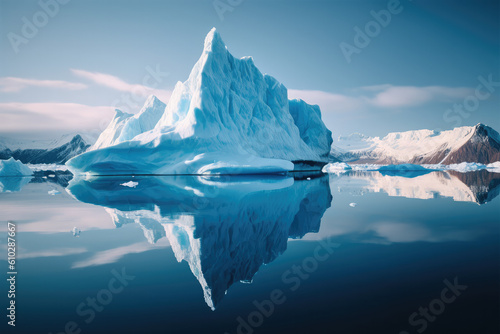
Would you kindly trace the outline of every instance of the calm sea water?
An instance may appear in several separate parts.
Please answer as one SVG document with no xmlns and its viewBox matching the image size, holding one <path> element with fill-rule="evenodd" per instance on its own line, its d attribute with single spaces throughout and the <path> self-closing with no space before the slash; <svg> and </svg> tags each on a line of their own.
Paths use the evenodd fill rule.
<svg viewBox="0 0 500 334">
<path fill-rule="evenodd" d="M 6 315 L 8 284 L 2 281 L 2 333 L 413 333 L 499 333 L 500 175 L 483 171 L 464 174 L 440 172 L 394 175 L 355 172 L 339 175 L 255 178 L 149 177 L 115 177 L 82 179 L 61 175 L 23 179 L 0 178 L 1 268 L 7 273 L 7 221 L 15 223 L 17 228 L 16 328 L 8 327 Z"/>
</svg>

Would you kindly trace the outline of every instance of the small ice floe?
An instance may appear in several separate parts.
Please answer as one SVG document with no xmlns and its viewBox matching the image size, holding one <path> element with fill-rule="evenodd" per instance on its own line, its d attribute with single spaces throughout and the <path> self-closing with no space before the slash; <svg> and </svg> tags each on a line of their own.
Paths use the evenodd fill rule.
<svg viewBox="0 0 500 334">
<path fill-rule="evenodd" d="M 46 179 L 47 179 L 47 176 L 44 176 L 41 178 Z"/>
<path fill-rule="evenodd" d="M 47 194 L 52 195 L 56 195 L 61 193 L 57 190 L 55 189 L 53 189 L 51 190 L 47 192 L 49 193 Z"/>
<path fill-rule="evenodd" d="M 500 173 L 500 161 L 496 161 L 498 162 L 491 163 L 487 165 L 486 166 L 487 170 L 490 172 Z"/>
<path fill-rule="evenodd" d="M 79 237 L 81 233 L 81 230 L 76 227 L 74 227 L 71 232 L 73 233 L 71 234 L 75 237 Z"/>
<path fill-rule="evenodd" d="M 355 202 L 351 203 L 348 205 L 351 207 L 356 207 L 357 205 L 357 203 L 353 203 Z"/>
<path fill-rule="evenodd" d="M 47 176 L 52 178 L 56 176 L 55 174 L 50 174 Z"/>
<path fill-rule="evenodd" d="M 352 167 L 346 163 L 342 162 L 338 162 L 336 163 L 330 163 L 324 166 L 322 170 L 325 173 L 339 174 L 347 172 L 352 169 Z"/>
<path fill-rule="evenodd" d="M 307 177 L 307 180 L 311 180 L 311 177 Z"/>
<path fill-rule="evenodd" d="M 123 186 L 134 188 L 138 185 L 138 182 L 131 181 L 121 184 Z"/>
</svg>

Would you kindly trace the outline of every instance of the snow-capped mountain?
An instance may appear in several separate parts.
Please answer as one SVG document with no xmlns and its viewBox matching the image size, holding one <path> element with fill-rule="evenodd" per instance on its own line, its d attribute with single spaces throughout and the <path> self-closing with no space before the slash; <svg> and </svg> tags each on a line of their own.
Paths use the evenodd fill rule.
<svg viewBox="0 0 500 334">
<path fill-rule="evenodd" d="M 483 124 L 478 124 L 474 126 L 465 126 L 446 131 L 421 130 L 390 133 L 384 137 L 368 137 L 361 134 L 354 134 L 344 137 L 339 137 L 338 141 L 333 144 L 330 156 L 343 161 L 361 163 L 396 164 L 406 163 L 421 164 L 451 164 L 465 162 L 473 162 L 485 164 L 500 161 L 500 136 L 497 131 Z"/>
<path fill-rule="evenodd" d="M 149 101 L 150 107 L 146 107 L 132 124 L 133 117 L 119 112 L 91 150 L 70 160 L 67 165 L 73 173 L 114 174 L 246 174 L 283 172 L 300 169 L 320 168 L 327 162 L 332 140 L 331 133 L 322 122 L 319 107 L 309 105 L 301 100 L 289 101 L 287 89 L 273 77 L 261 73 L 250 56 L 239 59 L 232 56 L 214 27 L 207 35 L 201 57 L 193 68 L 186 83 L 177 83 L 166 108 L 160 102 Z"/>
<path fill-rule="evenodd" d="M 8 159 L 12 157 L 24 163 L 35 164 L 63 164 L 71 158 L 84 152 L 94 143 L 95 139 L 91 135 L 72 134 L 66 135 L 54 140 L 26 141 L 14 140 L 7 138 L 0 138 L 0 159 Z"/>
</svg>

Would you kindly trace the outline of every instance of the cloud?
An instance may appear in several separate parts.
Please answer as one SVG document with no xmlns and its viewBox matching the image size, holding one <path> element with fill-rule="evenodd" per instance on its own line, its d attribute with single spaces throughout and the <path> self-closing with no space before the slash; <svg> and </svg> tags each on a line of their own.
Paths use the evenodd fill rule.
<svg viewBox="0 0 500 334">
<path fill-rule="evenodd" d="M 8 133 L 38 131 L 48 132 L 49 131 L 62 131 L 67 132 L 96 129 L 100 133 L 110 121 L 114 113 L 114 109 L 109 106 L 91 106 L 73 103 L 59 103 L 55 102 L 41 103 L 31 103 L 10 102 L 6 103 L 0 103 L 0 113 L 3 121 L 0 124 L 0 132 Z"/>
<path fill-rule="evenodd" d="M 152 250 L 163 248 L 168 246 L 168 244 L 162 245 L 159 244 L 155 245 L 151 245 L 145 242 L 141 242 L 130 245 L 116 248 L 103 251 L 96 252 L 95 255 L 85 260 L 76 262 L 72 266 L 72 268 L 82 268 L 91 266 L 95 266 L 113 263 L 117 262 L 118 260 L 127 255 L 145 252 Z"/>
<path fill-rule="evenodd" d="M 31 252 L 24 253 L 22 252 L 18 252 L 18 259 L 38 258 L 45 257 L 56 257 L 72 255 L 87 253 L 87 249 L 83 248 L 59 248 L 61 249 L 56 249 Z"/>
<path fill-rule="evenodd" d="M 289 97 L 302 99 L 311 104 L 317 104 L 326 112 L 332 112 L 336 113 L 350 111 L 360 111 L 375 107 L 388 109 L 391 108 L 410 108 L 434 102 L 443 102 L 448 103 L 461 100 L 474 92 L 472 88 L 460 87 L 430 86 L 419 87 L 415 86 L 396 86 L 388 84 L 378 85 L 361 87 L 353 90 L 348 94 L 339 94 L 328 92 L 313 90 L 289 90 Z"/>
<path fill-rule="evenodd" d="M 362 87 L 362 90 L 373 92 L 377 92 L 375 96 L 368 101 L 375 106 L 390 108 L 398 108 L 418 106 L 431 102 L 451 102 L 462 99 L 473 93 L 473 89 L 462 87 L 426 86 L 425 87 L 407 86 L 377 85 L 379 86 L 372 86 Z"/>
<path fill-rule="evenodd" d="M 149 87 L 145 85 L 137 84 L 132 84 L 128 83 L 121 79 L 115 76 L 108 74 L 96 72 L 92 72 L 78 69 L 71 69 L 72 73 L 79 77 L 84 78 L 93 82 L 99 85 L 107 87 L 115 90 L 129 93 L 135 96 L 141 97 L 145 98 L 152 94 L 156 96 L 161 100 L 165 102 L 170 98 L 171 92 L 170 90 L 157 89 Z"/>
<path fill-rule="evenodd" d="M 54 88 L 70 90 L 79 90 L 86 89 L 87 85 L 84 84 L 58 80 L 42 80 L 21 78 L 11 77 L 2 77 L 0 80 L 0 92 L 18 92 L 26 88 L 31 87 L 35 87 Z"/>
<path fill-rule="evenodd" d="M 314 90 L 298 90 L 290 89 L 288 92 L 290 99 L 301 99 L 305 101 L 310 104 L 315 104 L 332 112 L 346 112 L 350 111 L 355 110 L 363 106 L 364 101 L 357 98 L 340 94 L 336 94 L 322 91 Z"/>
</svg>

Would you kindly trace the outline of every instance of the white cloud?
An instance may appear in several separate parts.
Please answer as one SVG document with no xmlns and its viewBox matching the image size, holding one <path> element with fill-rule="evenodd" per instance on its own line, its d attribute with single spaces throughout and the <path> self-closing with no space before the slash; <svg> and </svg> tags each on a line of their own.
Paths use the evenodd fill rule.
<svg viewBox="0 0 500 334">
<path fill-rule="evenodd" d="M 462 99 L 473 93 L 473 89 L 462 87 L 426 86 L 425 87 L 407 86 L 377 85 L 379 86 L 373 86 L 363 87 L 362 89 L 367 91 L 376 92 L 375 98 L 370 99 L 370 103 L 378 107 L 397 108 L 416 106 L 431 102 L 451 102 Z"/>
<path fill-rule="evenodd" d="M 2 77 L 0 80 L 0 92 L 18 92 L 26 88 L 31 87 L 37 87 L 54 88 L 70 90 L 79 90 L 86 89 L 87 85 L 84 84 L 58 80 L 42 80 L 22 78 L 12 77 Z"/>
<path fill-rule="evenodd" d="M 10 102 L 6 103 L 0 103 L 0 114 L 2 114 L 2 122 L 0 122 L 0 132 L 8 133 L 9 132 L 48 131 L 64 131 L 66 132 L 95 129 L 100 133 L 109 122 L 114 114 L 113 108 L 109 106 L 91 106 L 73 103 L 59 103 L 55 102 L 41 103 L 31 103 Z"/>
<path fill-rule="evenodd" d="M 290 89 L 288 92 L 290 99 L 301 99 L 305 101 L 310 104 L 315 104 L 319 105 L 323 109 L 325 109 L 331 112 L 346 112 L 358 109 L 364 104 L 364 101 L 357 98 L 340 94 L 336 94 L 322 91 L 314 90 L 298 90 Z"/>
<path fill-rule="evenodd" d="M 62 248 L 60 249 L 44 250 L 40 251 L 28 252 L 24 253 L 23 251 L 18 252 L 18 259 L 38 258 L 45 257 L 56 257 L 72 255 L 87 253 L 87 249 L 83 248 Z"/>
<path fill-rule="evenodd" d="M 129 254 L 133 254 L 145 252 L 156 249 L 167 247 L 168 243 L 162 239 L 159 243 L 155 245 L 151 245 L 145 242 L 141 242 L 130 245 L 107 250 L 94 253 L 95 255 L 85 260 L 76 262 L 72 265 L 72 268 L 82 268 L 91 266 L 95 266 L 107 264 L 114 263 L 123 257 Z"/>
<path fill-rule="evenodd" d="M 129 93 L 135 96 L 146 98 L 152 94 L 158 97 L 161 101 L 167 102 L 171 94 L 170 90 L 157 89 L 149 87 L 145 85 L 137 84 L 130 84 L 115 76 L 108 74 L 96 72 L 92 72 L 78 69 L 71 69 L 72 73 L 80 77 L 91 81 L 97 84 L 116 90 Z"/>
<path fill-rule="evenodd" d="M 444 102 L 448 103 L 461 100 L 474 92 L 471 88 L 461 87 L 429 86 L 422 87 L 412 86 L 395 86 L 389 84 L 368 86 L 354 89 L 350 95 L 344 94 L 337 94 L 328 92 L 313 90 L 289 90 L 289 98 L 300 98 L 311 104 L 317 104 L 326 112 L 331 112 L 360 111 L 371 107 L 384 108 L 408 108 L 422 105 L 433 102 Z"/>
</svg>

